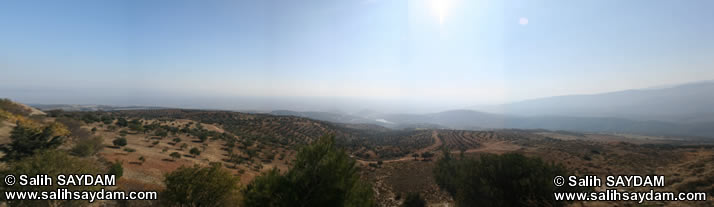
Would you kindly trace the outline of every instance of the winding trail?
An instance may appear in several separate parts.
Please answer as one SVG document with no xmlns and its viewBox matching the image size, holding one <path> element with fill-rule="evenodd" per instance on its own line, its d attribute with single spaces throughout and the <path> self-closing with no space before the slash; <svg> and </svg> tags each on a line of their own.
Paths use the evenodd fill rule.
<svg viewBox="0 0 714 207">
<path fill-rule="evenodd" d="M 413 160 L 414 158 L 410 155 L 415 153 L 420 154 L 427 152 L 433 151 L 437 149 L 443 145 L 442 140 L 439 138 L 437 130 L 433 130 L 432 133 L 432 138 L 434 139 L 434 143 L 431 145 L 427 147 L 420 149 L 415 152 L 410 154 L 403 157 L 391 159 L 383 160 L 380 161 L 384 162 L 396 162 Z M 378 161 L 372 161 L 360 159 L 356 157 L 352 156 L 358 162 L 362 164 L 372 163 L 376 163 Z"/>
</svg>

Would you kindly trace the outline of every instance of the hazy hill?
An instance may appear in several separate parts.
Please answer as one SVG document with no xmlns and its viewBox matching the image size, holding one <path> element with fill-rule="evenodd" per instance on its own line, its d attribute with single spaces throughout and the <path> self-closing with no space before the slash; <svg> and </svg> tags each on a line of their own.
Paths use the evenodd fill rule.
<svg viewBox="0 0 714 207">
<path fill-rule="evenodd" d="M 622 91 L 607 93 L 587 95 L 573 95 L 543 98 L 490 107 L 481 107 L 477 110 L 496 112 L 513 115 L 530 116 L 560 116 L 583 117 L 613 117 L 637 120 L 652 120 L 689 123 L 700 122 L 714 122 L 714 86 L 714 82 L 706 81 L 666 87 Z"/>
<path fill-rule="evenodd" d="M 91 105 L 69 104 L 30 104 L 30 106 L 37 108 L 44 111 L 56 110 L 71 111 L 104 111 L 127 110 L 133 110 L 154 109 L 167 109 L 163 107 L 143 106 L 120 106 L 98 105 Z"/>
<path fill-rule="evenodd" d="M 381 114 L 372 112 L 365 116 L 338 114 L 340 113 L 278 111 L 273 114 L 299 116 L 326 121 L 344 123 L 370 123 L 392 128 L 441 128 L 464 129 L 499 129 L 508 128 L 562 130 L 588 132 L 634 133 L 638 134 L 668 136 L 693 136 L 714 138 L 714 106 L 714 82 L 701 82 L 671 87 L 624 91 L 603 94 L 566 96 L 538 99 L 500 106 L 508 109 L 505 114 L 489 113 L 470 110 L 454 110 L 425 114 Z"/>
<path fill-rule="evenodd" d="M 319 120 L 340 123 L 369 123 L 378 124 L 381 123 L 373 120 L 369 120 L 365 118 L 340 113 L 326 112 L 300 112 L 288 110 L 276 110 L 269 113 L 273 115 L 290 116 L 296 116 L 309 118 Z"/>
</svg>

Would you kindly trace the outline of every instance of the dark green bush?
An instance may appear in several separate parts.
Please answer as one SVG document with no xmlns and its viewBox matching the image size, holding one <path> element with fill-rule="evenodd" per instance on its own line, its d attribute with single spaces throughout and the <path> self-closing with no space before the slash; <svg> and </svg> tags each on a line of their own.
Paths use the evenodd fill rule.
<svg viewBox="0 0 714 207">
<path fill-rule="evenodd" d="M 570 192 L 587 190 L 568 187 L 554 187 L 553 178 L 558 175 L 570 175 L 562 165 L 544 163 L 540 158 L 532 158 L 513 153 L 501 155 L 487 154 L 481 155 L 479 159 L 453 159 L 449 153 L 445 153 L 444 157 L 437 162 L 434 171 L 435 180 L 439 186 L 453 196 L 458 206 L 564 206 L 565 203 L 554 201 L 553 192 Z"/>
<path fill-rule="evenodd" d="M 300 150 L 292 168 L 284 174 L 274 169 L 256 178 L 244 189 L 244 206 L 366 206 L 373 206 L 373 193 L 369 185 L 361 181 L 354 161 L 342 150 L 335 147 L 334 136 L 324 136 L 312 144 Z"/>
<path fill-rule="evenodd" d="M 404 202 L 402 205 L 402 207 L 425 207 L 426 205 L 426 201 L 421 197 L 419 193 L 408 193 L 406 197 Z"/>
<path fill-rule="evenodd" d="M 235 199 L 238 194 L 238 178 L 233 176 L 230 172 L 222 168 L 220 164 L 213 163 L 208 167 L 202 167 L 198 166 L 190 167 L 181 167 L 165 176 L 166 189 L 161 196 L 162 200 L 170 206 L 235 206 Z"/>
<path fill-rule="evenodd" d="M 92 137 L 92 138 L 79 140 L 71 150 L 72 154 L 82 157 L 86 157 L 94 155 L 104 147 L 103 144 L 104 139 L 102 137 L 96 136 L 97 137 Z"/>
</svg>

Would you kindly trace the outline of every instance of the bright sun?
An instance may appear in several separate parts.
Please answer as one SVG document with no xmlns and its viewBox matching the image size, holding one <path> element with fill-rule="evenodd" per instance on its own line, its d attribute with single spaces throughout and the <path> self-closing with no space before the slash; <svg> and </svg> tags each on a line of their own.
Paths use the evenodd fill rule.
<svg viewBox="0 0 714 207">
<path fill-rule="evenodd" d="M 451 6 L 452 2 L 452 0 L 429 0 L 431 5 L 432 12 L 436 13 L 435 14 L 439 19 L 439 24 L 443 24 L 445 18 L 448 12 L 448 10 Z"/>
</svg>

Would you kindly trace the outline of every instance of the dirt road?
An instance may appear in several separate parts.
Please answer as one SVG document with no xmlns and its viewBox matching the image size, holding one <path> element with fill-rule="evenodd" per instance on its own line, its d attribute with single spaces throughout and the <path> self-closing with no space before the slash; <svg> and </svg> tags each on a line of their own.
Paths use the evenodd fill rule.
<svg viewBox="0 0 714 207">
<path fill-rule="evenodd" d="M 419 154 L 436 150 L 442 145 L 442 140 L 439 138 L 437 130 L 433 130 L 432 133 L 432 138 L 434 139 L 434 143 L 431 145 L 427 147 L 420 149 L 415 152 L 410 154 L 403 157 L 397 158 L 392 159 L 382 160 L 382 162 L 394 162 L 405 161 L 414 160 L 414 157 L 411 155 L 415 153 Z M 357 161 L 358 162 L 363 164 L 370 163 L 376 163 L 376 161 L 372 161 L 364 160 L 354 157 Z"/>
</svg>

